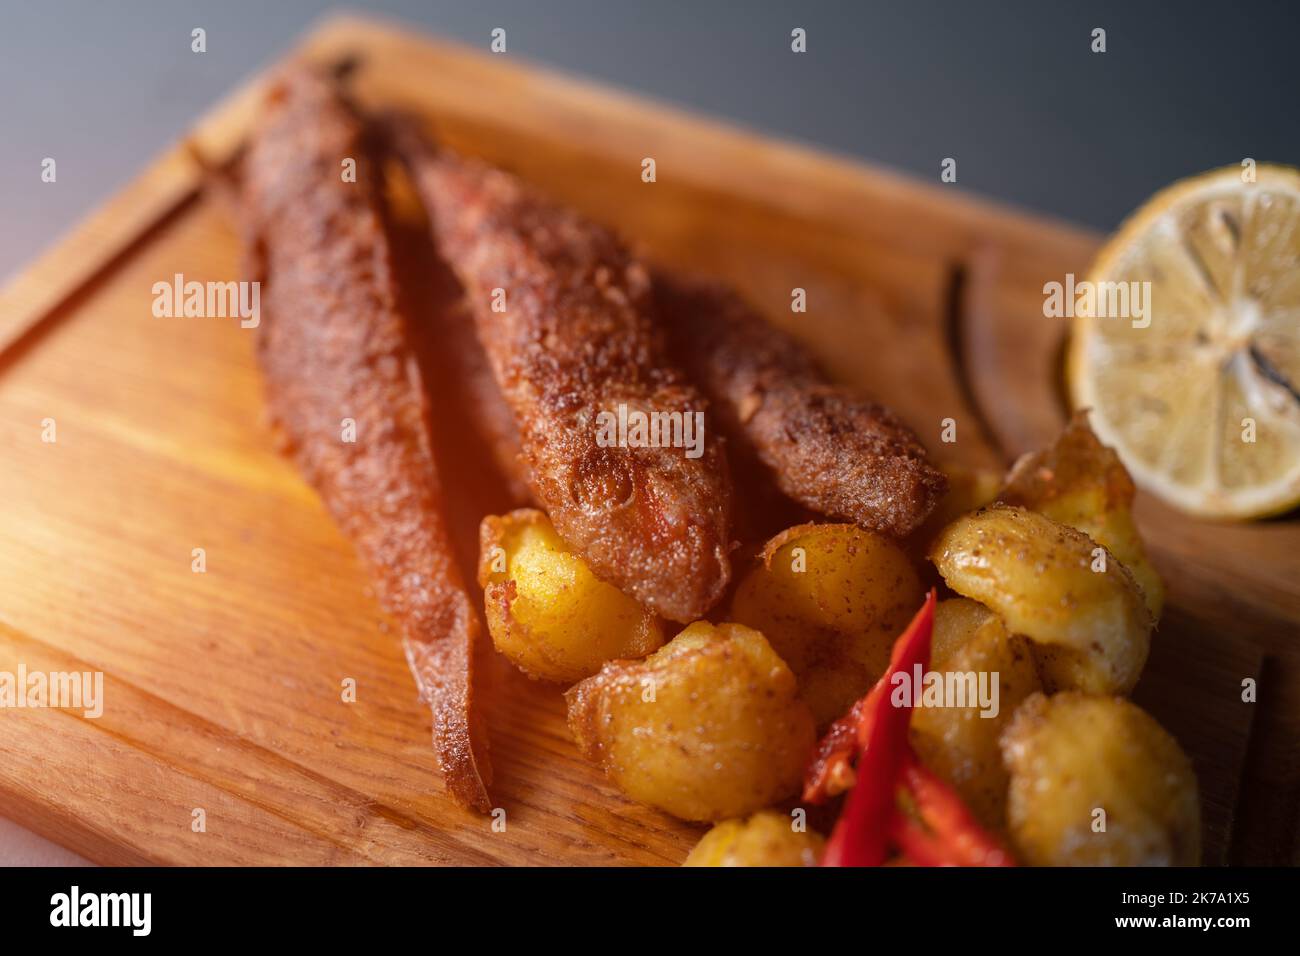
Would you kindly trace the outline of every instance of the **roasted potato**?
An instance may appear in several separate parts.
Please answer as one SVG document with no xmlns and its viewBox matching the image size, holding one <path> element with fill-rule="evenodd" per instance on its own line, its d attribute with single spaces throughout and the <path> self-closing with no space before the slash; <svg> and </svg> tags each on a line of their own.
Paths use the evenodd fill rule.
<svg viewBox="0 0 1300 956">
<path fill-rule="evenodd" d="M 993 611 L 978 602 L 965 598 L 951 598 L 936 603 L 931 644 L 931 665 L 946 660 L 965 646 L 983 625 L 998 618 Z"/>
<path fill-rule="evenodd" d="M 1041 686 L 1028 640 L 1008 632 L 1000 619 L 985 607 L 963 598 L 942 601 L 936 607 L 930 671 L 950 675 L 971 675 L 966 682 L 967 706 L 919 707 L 912 710 L 911 740 L 922 761 L 953 786 L 983 825 L 994 831 L 1005 827 L 1006 796 L 1009 778 L 1002 764 L 999 740 L 1017 707 Z M 989 706 L 982 709 L 976 688 L 982 676 Z"/>
<path fill-rule="evenodd" d="M 656 616 L 615 587 L 596 578 L 581 558 L 570 550 L 541 511 L 524 508 L 500 517 L 488 515 L 481 524 L 478 578 L 484 589 L 486 620 L 496 649 L 531 677 L 569 683 L 595 673 L 607 660 L 643 657 L 664 644 L 663 626 Z"/>
<path fill-rule="evenodd" d="M 613 781 L 632 799 L 662 809 L 685 820 L 712 821 L 744 816 L 796 793 L 815 742 L 813 718 L 798 694 L 794 676 L 759 632 L 740 625 L 698 622 L 687 627 L 675 639 L 642 662 L 622 661 L 611 663 L 567 692 L 569 725 L 583 754 L 599 763 Z"/>
<path fill-rule="evenodd" d="M 1200 855 L 1200 825 L 1197 783 L 1189 760 L 1172 737 L 1141 709 L 1125 699 L 1066 692 L 1049 698 L 1036 693 L 1019 708 L 1001 740 L 1002 758 L 1010 775 L 1009 832 L 1020 860 L 1031 865 L 1197 865 Z"/>
<path fill-rule="evenodd" d="M 1131 513 L 1136 488 L 1116 452 L 1101 443 L 1089 427 L 1086 412 L 1078 412 L 1050 448 L 1022 456 L 1011 469 L 997 500 L 1041 513 L 1054 520 L 1084 532 L 1118 559 L 1131 573 L 1142 592 L 1153 619 L 1159 619 L 1164 597 L 1163 583 L 1149 560 Z"/>
<path fill-rule="evenodd" d="M 800 693 L 821 726 L 842 715 L 884 672 L 894 642 L 923 600 L 919 577 L 905 553 L 889 539 L 849 524 L 809 524 L 788 529 L 767 543 L 761 561 L 741 582 L 732 601 L 730 619 L 760 630 L 798 678 Z"/>
<path fill-rule="evenodd" d="M 1024 635 L 1034 643 L 1035 658 L 1047 690 L 1076 689 L 1095 694 L 1128 693 L 1135 684 L 1148 655 L 1152 620 L 1138 585 L 1121 563 L 1112 559 L 1098 565 L 1094 553 L 1099 546 L 1086 535 L 1038 513 L 998 504 L 958 519 L 940 533 L 931 547 L 931 559 L 950 588 L 993 609 L 1012 633 Z"/>
<path fill-rule="evenodd" d="M 795 831 L 791 817 L 774 811 L 762 811 L 744 820 L 728 820 L 713 827 L 694 847 L 682 865 L 689 867 L 796 867 L 816 865 L 824 846 L 824 839 L 814 831 Z"/>
</svg>

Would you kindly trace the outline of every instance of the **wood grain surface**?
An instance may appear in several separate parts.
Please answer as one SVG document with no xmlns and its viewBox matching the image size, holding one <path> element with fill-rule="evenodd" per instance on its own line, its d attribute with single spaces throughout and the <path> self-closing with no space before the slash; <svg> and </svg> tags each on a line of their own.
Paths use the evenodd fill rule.
<svg viewBox="0 0 1300 956">
<path fill-rule="evenodd" d="M 379 610 L 352 553 L 311 491 L 276 452 L 263 418 L 250 332 L 233 319 L 152 317 L 153 282 L 239 278 L 239 242 L 221 201 L 200 191 L 202 176 L 188 149 L 179 145 L 0 295 L 0 671 L 103 671 L 106 703 L 98 720 L 70 710 L 30 709 L 0 712 L 0 812 L 98 862 L 182 864 L 677 864 L 702 831 L 623 799 L 571 746 L 558 687 L 528 681 L 485 647 L 480 668 L 505 832 L 444 798 L 434 763 L 427 710 L 419 705 L 392 625 Z M 769 317 L 809 344 L 834 374 L 894 406 L 937 453 L 970 464 L 998 465 L 1049 439 L 1065 420 L 1058 370 L 1065 327 L 1042 316 L 1042 283 L 1085 269 L 1098 237 L 848 162 L 371 20 L 346 17 L 323 22 L 294 54 L 325 64 L 360 57 L 353 86 L 366 107 L 413 111 L 449 144 L 509 168 L 630 236 L 650 258 L 735 281 Z M 1204 807 L 1206 863 L 1297 863 L 1300 706 L 1300 529 L 1294 517 L 1234 527 L 1194 521 L 1143 497 L 1138 516 L 1169 589 L 1169 606 L 1136 696 L 1180 741 L 1196 763 Z M 479 517 L 505 506 L 505 494 L 451 398 L 433 384 L 460 548 L 468 562 Z M 254 115 L 259 78 L 196 125 L 191 144 L 212 161 L 232 155 Z M 808 313 L 790 313 L 791 288 L 807 289 Z M 957 420 L 958 442 L 939 445 L 942 419 Z M 1241 702 L 1241 681 L 1259 679 L 1259 702 Z M 657 182 L 641 182 L 641 160 L 656 158 Z M 192 548 L 206 549 L 207 573 L 191 571 Z M 42 442 L 42 420 L 55 420 L 58 441 Z M 344 679 L 356 680 L 357 701 L 342 701 Z"/>
</svg>

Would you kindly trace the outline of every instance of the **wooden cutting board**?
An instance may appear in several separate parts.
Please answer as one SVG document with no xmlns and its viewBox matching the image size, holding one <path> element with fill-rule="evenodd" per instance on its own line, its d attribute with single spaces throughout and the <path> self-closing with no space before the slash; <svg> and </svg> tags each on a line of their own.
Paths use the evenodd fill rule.
<svg viewBox="0 0 1300 956">
<path fill-rule="evenodd" d="M 443 798 L 430 744 L 429 713 L 419 704 L 393 628 L 379 610 L 352 553 L 311 491 L 275 451 L 262 415 L 251 333 L 233 319 L 153 318 L 151 286 L 179 274 L 197 281 L 238 279 L 238 240 L 220 200 L 205 194 L 192 154 L 178 145 L 2 293 L 0 320 L 0 670 L 104 672 L 103 717 L 50 708 L 0 711 L 0 813 L 99 862 L 181 864 L 372 863 L 677 864 L 702 831 L 626 801 L 570 745 L 558 688 L 528 681 L 486 648 L 480 665 L 505 831 Z M 635 239 L 651 258 L 728 278 L 820 355 L 834 374 L 894 406 L 932 447 L 959 461 L 997 465 L 1050 439 L 1065 419 L 1056 374 L 1065 327 L 1042 316 L 1042 283 L 1085 270 L 1097 236 L 970 199 L 948 186 L 925 185 L 522 65 L 514 57 L 467 50 L 364 18 L 329 19 L 295 53 L 324 64 L 359 55 L 354 89 L 367 107 L 414 110 L 450 144 L 510 168 Z M 1207 862 L 1296 862 L 1300 665 L 1292 646 L 1300 626 L 1300 528 L 1293 518 L 1246 526 L 1202 524 L 1143 499 L 1139 518 L 1169 585 L 1169 607 L 1137 696 L 1194 756 L 1202 790 Z M 450 489 L 466 558 L 479 517 L 504 502 L 472 446 L 452 448 Z M 197 124 L 191 142 L 210 159 L 233 155 L 256 112 L 258 79 Z M 942 419 L 957 420 L 958 442 L 939 445 Z M 1241 702 L 1242 679 L 1259 680 L 1259 702 Z M 807 290 L 808 313 L 790 312 L 793 288 Z M 657 181 L 641 181 L 642 158 L 656 159 Z M 453 443 L 464 417 L 442 408 Z M 205 549 L 206 572 L 192 571 L 193 548 Z M 356 702 L 341 699 L 347 678 L 356 682 Z M 52 418 L 56 441 L 41 440 Z"/>
</svg>

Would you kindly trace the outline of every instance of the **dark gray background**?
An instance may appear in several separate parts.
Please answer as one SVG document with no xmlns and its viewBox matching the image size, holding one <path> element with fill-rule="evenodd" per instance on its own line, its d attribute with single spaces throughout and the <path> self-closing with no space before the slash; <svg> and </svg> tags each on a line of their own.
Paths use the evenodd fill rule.
<svg viewBox="0 0 1300 956">
<path fill-rule="evenodd" d="M 1110 228 L 1151 192 L 1177 177 L 1244 158 L 1300 163 L 1300 129 L 1295 116 L 1298 3 L 1164 3 L 938 2 L 873 3 L 688 0 L 380 0 L 357 4 L 484 48 L 494 26 L 507 28 L 510 56 L 523 57 L 936 180 L 943 156 L 958 159 L 959 187 L 1101 228 Z M 3 2 L 0 17 L 0 278 L 8 275 L 123 183 L 240 80 L 273 58 L 332 3 L 315 0 Z M 808 30 L 808 53 L 792 55 L 788 35 L 795 25 Z M 38 171 L 45 155 L 58 160 L 58 183 L 41 184 Z M 208 53 L 190 52 L 190 29 L 207 29 Z M 1091 29 L 1107 29 L 1108 53 L 1090 53 Z"/>
</svg>

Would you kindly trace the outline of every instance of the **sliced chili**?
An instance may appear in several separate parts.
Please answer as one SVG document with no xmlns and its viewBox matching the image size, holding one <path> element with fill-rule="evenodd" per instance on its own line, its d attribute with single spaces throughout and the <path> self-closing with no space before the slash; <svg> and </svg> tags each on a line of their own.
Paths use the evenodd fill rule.
<svg viewBox="0 0 1300 956">
<path fill-rule="evenodd" d="M 894 645 L 889 667 L 872 689 L 832 726 L 823 739 L 806 776 L 804 799 L 817 804 L 851 787 L 823 856 L 821 866 L 878 866 L 886 862 L 892 847 L 900 850 L 908 862 L 918 865 L 1000 866 L 1015 865 L 1006 850 L 979 826 L 954 790 L 919 762 L 909 743 L 912 701 L 895 707 L 888 692 L 896 674 L 928 669 L 931 650 L 936 593 L 932 588 L 923 606 Z M 900 793 L 910 798 L 911 814 L 899 806 Z M 851 762 L 856 750 L 858 757 L 855 769 Z"/>
<path fill-rule="evenodd" d="M 854 754 L 866 749 L 871 730 L 880 711 L 886 712 L 885 722 L 894 736 L 905 738 L 910 716 L 910 701 L 906 708 L 890 707 L 888 690 L 894 674 L 901 672 L 911 673 L 914 665 L 928 667 L 931 645 L 936 594 L 932 588 L 924 604 L 895 643 L 888 668 L 864 698 L 856 702 L 845 716 L 834 722 L 822 741 L 806 776 L 804 800 L 819 804 L 843 791 L 835 786 L 837 780 L 844 780 Z"/>
</svg>

